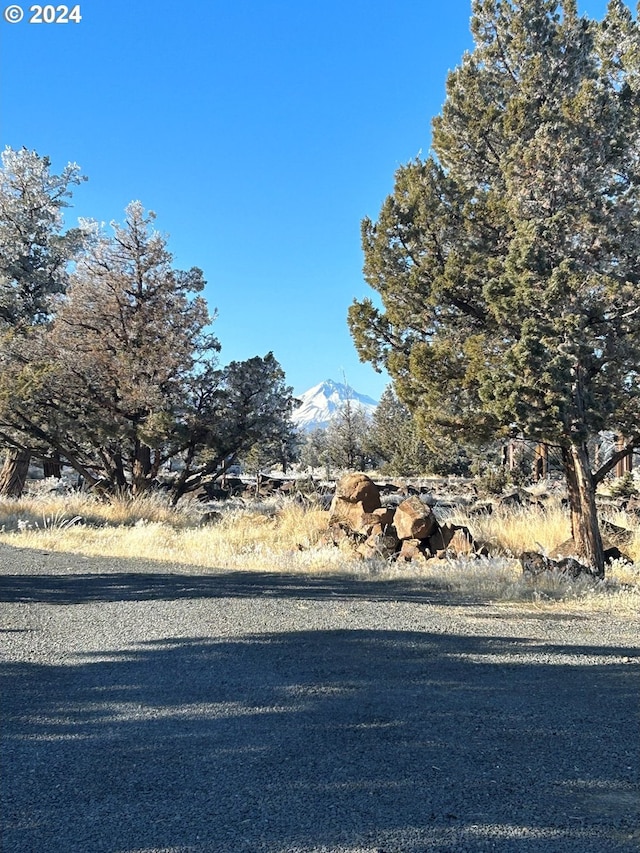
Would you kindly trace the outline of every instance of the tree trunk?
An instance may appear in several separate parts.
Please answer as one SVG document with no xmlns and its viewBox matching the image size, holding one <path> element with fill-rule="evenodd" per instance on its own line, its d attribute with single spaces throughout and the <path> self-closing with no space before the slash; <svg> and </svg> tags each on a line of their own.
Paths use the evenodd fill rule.
<svg viewBox="0 0 640 853">
<path fill-rule="evenodd" d="M 2 470 L 0 473 L 0 495 L 12 497 L 20 497 L 23 491 L 29 468 L 31 454 L 28 450 L 10 449 L 7 452 Z"/>
<path fill-rule="evenodd" d="M 151 459 L 151 449 L 146 445 L 140 443 L 136 443 L 135 452 L 135 457 L 132 470 L 132 491 L 135 496 L 145 492 L 150 488 L 152 464 Z"/>
<path fill-rule="evenodd" d="M 124 466 L 121 454 L 117 452 L 101 451 L 101 455 L 105 463 L 104 467 L 106 476 L 106 482 L 100 480 L 96 482 L 95 487 L 98 491 L 103 491 L 110 494 L 119 494 L 123 495 L 127 493 L 129 489 L 124 470 Z"/>
<path fill-rule="evenodd" d="M 563 449 L 563 458 L 571 516 L 571 530 L 577 553 L 600 577 L 604 577 L 604 558 L 602 541 L 598 523 L 594 482 L 589 463 L 587 448 L 585 444 L 573 445 Z"/>
<path fill-rule="evenodd" d="M 632 471 L 633 467 L 633 448 L 616 464 L 615 472 L 615 476 L 619 478 Z M 615 452 L 622 452 L 626 446 L 626 442 L 624 436 L 616 436 L 616 441 Z"/>
</svg>

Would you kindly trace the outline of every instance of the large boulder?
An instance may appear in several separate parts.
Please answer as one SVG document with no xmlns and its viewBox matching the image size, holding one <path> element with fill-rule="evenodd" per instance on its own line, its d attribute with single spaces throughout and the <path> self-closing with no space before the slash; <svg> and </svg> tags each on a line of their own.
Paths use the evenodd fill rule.
<svg viewBox="0 0 640 853">
<path fill-rule="evenodd" d="M 450 523 L 446 523 L 437 528 L 428 540 L 428 545 L 431 552 L 439 557 L 444 557 L 448 552 L 457 555 L 476 553 L 476 549 L 473 537 L 467 527 L 460 525 L 455 525 Z"/>
<path fill-rule="evenodd" d="M 377 486 L 368 476 L 362 473 L 348 473 L 336 484 L 335 498 L 351 503 L 362 503 L 365 512 L 372 512 L 381 506 L 380 494 Z"/>
<path fill-rule="evenodd" d="M 428 539 L 437 528 L 437 521 L 430 508 L 423 503 L 417 496 L 412 496 L 400 504 L 395 511 L 394 524 L 399 540 L 412 539 L 423 540 Z"/>
<path fill-rule="evenodd" d="M 337 484 L 335 494 L 331 503 L 329 525 L 341 524 L 354 531 L 360 530 L 368 521 L 365 517 L 381 507 L 379 490 L 373 481 L 365 475 L 360 473 L 352 473 L 344 476 Z"/>
</svg>

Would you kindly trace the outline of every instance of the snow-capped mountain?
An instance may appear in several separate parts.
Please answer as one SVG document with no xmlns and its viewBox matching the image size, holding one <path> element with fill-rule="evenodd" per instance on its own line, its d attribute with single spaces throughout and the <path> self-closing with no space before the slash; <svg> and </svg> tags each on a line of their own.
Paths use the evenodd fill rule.
<svg viewBox="0 0 640 853">
<path fill-rule="evenodd" d="M 347 385 L 330 380 L 325 380 L 297 397 L 302 403 L 293 413 L 293 421 L 301 429 L 307 432 L 320 428 L 326 428 L 332 419 L 348 400 L 368 415 L 372 415 L 378 403 L 370 397 L 359 393 Z"/>
</svg>

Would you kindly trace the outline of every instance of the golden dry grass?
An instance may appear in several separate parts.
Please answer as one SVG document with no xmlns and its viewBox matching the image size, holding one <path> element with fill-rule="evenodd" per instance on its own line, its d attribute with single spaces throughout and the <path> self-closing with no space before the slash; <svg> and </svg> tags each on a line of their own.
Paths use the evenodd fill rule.
<svg viewBox="0 0 640 853">
<path fill-rule="evenodd" d="M 312 506 L 306 508 L 292 502 L 272 501 L 257 507 L 227 506 L 218 524 L 200 526 L 198 507 L 188 504 L 177 512 L 157 498 L 106 502 L 80 495 L 65 497 L 46 495 L 17 501 L 0 500 L 0 541 L 22 547 L 86 555 L 150 560 L 209 568 L 318 574 L 329 573 L 418 578 L 442 590 L 449 590 L 485 601 L 519 603 L 538 608 L 558 607 L 633 616 L 640 613 L 640 528 L 636 520 L 619 513 L 610 520 L 633 531 L 632 541 L 623 548 L 636 561 L 633 565 L 615 564 L 608 569 L 606 583 L 585 580 L 573 581 L 551 575 L 533 582 L 523 577 L 517 555 L 524 550 L 550 550 L 569 536 L 569 522 L 566 513 L 558 507 L 547 510 L 516 508 L 472 519 L 457 513 L 450 520 L 467 525 L 476 539 L 489 543 L 494 556 L 488 559 L 450 559 L 422 565 L 391 563 L 380 558 L 361 562 L 349 551 L 321 543 L 329 514 Z"/>
<path fill-rule="evenodd" d="M 131 526 L 140 521 L 163 523 L 173 526 L 184 526 L 193 523 L 193 514 L 188 507 L 177 510 L 169 506 L 166 500 L 156 494 L 137 498 L 115 497 L 108 500 L 94 495 L 77 492 L 61 495 L 54 492 L 38 491 L 18 499 L 0 498 L 0 529 L 13 530 L 19 525 L 34 528 L 60 527 L 77 519 L 88 525 L 118 525 Z"/>
<path fill-rule="evenodd" d="M 569 516 L 566 510 L 557 505 L 544 509 L 536 507 L 518 507 L 495 511 L 490 515 L 470 517 L 459 511 L 450 520 L 469 527 L 476 539 L 487 543 L 490 547 L 491 551 L 508 555 L 518 555 L 525 551 L 538 551 L 551 554 L 554 548 L 569 539 L 571 534 Z M 640 525 L 636 517 L 625 512 L 616 512 L 606 514 L 606 520 L 628 531 L 628 536 L 621 539 L 602 530 L 605 547 L 616 545 L 635 562 L 640 562 Z"/>
<path fill-rule="evenodd" d="M 633 616 L 640 614 L 640 525 L 636 517 L 625 513 L 617 513 L 607 516 L 607 520 L 629 531 L 629 536 L 622 540 L 605 536 L 605 546 L 617 544 L 634 562 L 615 561 L 607 567 L 605 582 L 595 582 L 587 578 L 573 580 L 551 573 L 532 580 L 523 577 L 517 557 L 524 551 L 539 551 L 553 554 L 553 548 L 570 538 L 570 519 L 567 511 L 558 504 L 543 509 L 536 507 L 518 507 L 494 511 L 491 515 L 469 517 L 459 512 L 451 518 L 452 522 L 468 526 L 475 539 L 488 544 L 491 553 L 503 557 L 459 565 L 461 561 L 453 561 L 452 588 L 474 591 L 497 600 L 513 600 L 530 601 L 543 609 L 559 602 L 570 609 L 622 613 Z"/>
<path fill-rule="evenodd" d="M 108 503 L 75 495 L 71 499 L 50 497 L 16 501 L 0 500 L 0 541 L 25 547 L 87 555 L 141 559 L 218 568 L 306 571 L 335 571 L 345 556 L 335 548 L 315 548 L 327 525 L 328 513 L 291 503 L 280 506 L 271 503 L 260 510 L 239 508 L 226 510 L 220 522 L 202 527 L 199 522 L 201 515 L 193 505 L 180 511 L 172 510 L 157 499 L 118 500 Z"/>
</svg>

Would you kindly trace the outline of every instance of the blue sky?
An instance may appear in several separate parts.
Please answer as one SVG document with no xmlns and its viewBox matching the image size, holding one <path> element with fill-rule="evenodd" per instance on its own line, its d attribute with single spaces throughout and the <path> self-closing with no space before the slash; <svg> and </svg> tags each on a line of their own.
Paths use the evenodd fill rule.
<svg viewBox="0 0 640 853">
<path fill-rule="evenodd" d="M 257 0 L 166 2 L 155 0 L 88 0 L 79 4 L 82 18 L 79 24 L 29 24 L 29 4 L 23 2 L 24 21 L 12 25 L 0 19 L 1 145 L 30 148 L 50 157 L 55 171 L 75 160 L 90 180 L 76 190 L 71 215 L 119 221 L 128 202 L 135 198 L 157 213 L 157 227 L 166 234 L 178 268 L 201 267 L 207 280 L 206 299 L 219 314 L 214 327 L 221 342 L 223 362 L 273 351 L 297 394 L 326 378 L 346 379 L 355 388 L 378 399 L 387 381 L 357 359 L 345 321 L 349 303 L 370 293 L 361 273 L 360 222 L 364 216 L 376 217 L 398 166 L 430 148 L 430 119 L 441 110 L 446 74 L 472 46 L 469 30 L 470 0 L 367 0 L 327 0 L 315 3 Z M 603 16 L 607 0 L 584 0 L 579 8 L 593 17 Z"/>
</svg>

